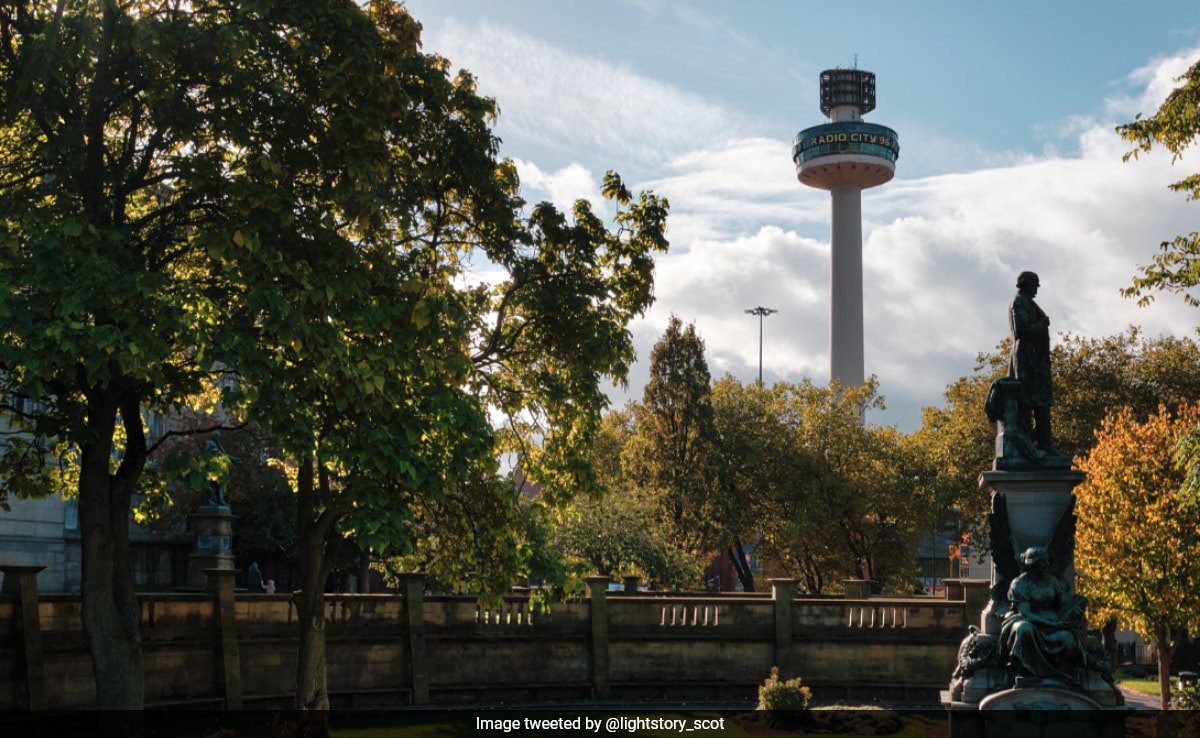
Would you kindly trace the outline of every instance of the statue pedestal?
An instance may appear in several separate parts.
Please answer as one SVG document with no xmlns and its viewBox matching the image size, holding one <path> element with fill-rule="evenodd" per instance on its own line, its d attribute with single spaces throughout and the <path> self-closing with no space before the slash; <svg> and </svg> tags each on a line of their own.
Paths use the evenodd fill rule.
<svg viewBox="0 0 1200 738">
<path fill-rule="evenodd" d="M 1044 685 L 1007 689 L 992 695 L 979 704 L 948 703 L 943 699 L 949 711 L 949 733 L 952 738 L 1060 738 L 1067 735 L 1076 738 L 1123 738 L 1128 710 L 1124 708 L 1108 708 L 1071 689 Z"/>
<path fill-rule="evenodd" d="M 991 497 L 997 494 L 1004 494 L 1007 501 L 1008 518 L 1015 544 L 1015 551 L 1019 553 L 1033 546 L 1048 547 L 1059 521 L 1071 502 L 1074 487 L 1086 480 L 1086 474 L 1075 469 L 1048 468 L 1036 470 L 1014 471 L 989 471 L 981 473 L 979 481 L 980 488 Z M 981 632 L 988 634 L 1000 634 L 1000 623 L 991 613 L 989 607 L 983 613 L 980 624 Z M 1072 560 L 1066 563 L 1066 582 L 1074 592 L 1074 569 Z M 997 578 L 993 561 L 992 584 L 996 586 Z"/>
<path fill-rule="evenodd" d="M 188 523 L 193 539 L 193 547 L 188 559 L 187 586 L 191 589 L 206 589 L 208 578 L 204 573 L 204 569 L 235 570 L 232 546 L 232 525 L 235 518 L 228 505 L 205 504 L 199 507 L 195 513 L 188 516 Z"/>
<path fill-rule="evenodd" d="M 1060 665 L 1074 683 L 1018 676 L 1001 641 L 1001 618 L 991 612 L 996 605 L 1002 614 L 1008 610 L 1008 581 L 1003 581 L 993 560 L 992 598 L 960 648 L 959 661 L 949 690 L 942 693 L 942 702 L 950 714 L 951 738 L 1034 737 L 1068 735 L 1084 738 L 1119 738 L 1123 736 L 1126 711 L 1121 693 L 1104 677 L 1103 664 L 1091 659 L 1101 650 L 1095 637 L 1089 634 L 1079 639 L 1087 658 L 1083 665 Z M 1013 555 L 1034 547 L 1053 549 L 1052 540 L 1074 535 L 1073 521 L 1064 515 L 1072 509 L 1073 489 L 1087 478 L 1084 472 L 1048 465 L 1038 468 L 986 471 L 979 478 L 980 487 L 1002 506 L 1007 529 L 994 521 L 992 535 L 1011 535 Z M 1074 593 L 1073 558 L 1055 562 L 1070 593 Z M 1063 547 L 1060 539 L 1057 549 L 1060 558 L 1074 546 Z M 999 550 L 993 541 L 993 556 Z"/>
</svg>

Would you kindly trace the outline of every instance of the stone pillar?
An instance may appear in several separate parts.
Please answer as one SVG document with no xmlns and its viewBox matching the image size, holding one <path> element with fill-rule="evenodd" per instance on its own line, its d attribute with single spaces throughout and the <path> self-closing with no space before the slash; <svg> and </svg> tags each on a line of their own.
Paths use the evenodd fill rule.
<svg viewBox="0 0 1200 738">
<path fill-rule="evenodd" d="M 774 603 L 775 631 L 774 665 L 778 667 L 783 678 L 790 678 L 794 676 L 791 657 L 793 636 L 793 603 L 797 590 L 797 580 L 788 578 L 771 578 L 772 598 Z"/>
<path fill-rule="evenodd" d="M 407 573 L 400 576 L 405 605 L 405 620 L 408 637 L 407 645 L 409 654 L 412 698 L 413 705 L 425 705 L 430 703 L 430 684 L 423 604 L 425 581 L 425 575 L 420 573 Z"/>
<path fill-rule="evenodd" d="M 606 576 L 591 576 L 586 579 L 590 609 L 591 643 L 591 677 L 595 698 L 601 699 L 609 697 L 611 693 L 607 609 L 607 588 L 612 579 Z"/>
<path fill-rule="evenodd" d="M 237 630 L 236 603 L 234 589 L 234 578 L 238 572 L 234 569 L 211 568 L 203 570 L 203 574 L 207 577 L 208 589 L 216 595 L 216 600 L 221 644 L 222 666 L 221 671 L 226 709 L 239 710 L 243 708 L 243 688 L 240 661 L 240 650 Z"/>
<path fill-rule="evenodd" d="M 0 565 L 0 569 L 3 573 L 3 583 L 0 587 L 0 592 L 16 595 L 20 605 L 15 632 L 17 642 L 15 647 L 16 663 L 14 705 L 19 709 L 43 710 L 47 708 L 45 685 L 45 669 L 43 643 L 39 614 L 39 597 L 36 576 L 45 566 L 9 565 Z"/>
<path fill-rule="evenodd" d="M 192 589 L 204 589 L 206 585 L 206 569 L 231 570 L 235 568 L 232 546 L 232 525 L 235 518 L 228 505 L 201 505 L 194 514 L 188 516 L 189 525 L 193 538 L 193 547 L 188 559 L 187 586 Z"/>
<path fill-rule="evenodd" d="M 639 593 L 640 576 L 627 576 L 623 578 L 623 588 L 624 594 L 631 595 L 635 595 Z"/>
<path fill-rule="evenodd" d="M 871 594 L 871 584 L 870 580 L 862 579 L 848 579 L 843 581 L 846 599 L 868 599 Z"/>
</svg>

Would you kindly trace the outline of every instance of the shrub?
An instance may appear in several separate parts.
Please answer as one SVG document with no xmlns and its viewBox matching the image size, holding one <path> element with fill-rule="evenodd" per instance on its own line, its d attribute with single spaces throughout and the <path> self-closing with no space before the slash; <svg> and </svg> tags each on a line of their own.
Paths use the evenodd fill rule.
<svg viewBox="0 0 1200 738">
<path fill-rule="evenodd" d="M 1176 710 L 1200 710 L 1200 682 L 1192 682 L 1184 686 L 1179 687 L 1173 690 L 1169 702 L 1169 708 Z"/>
<path fill-rule="evenodd" d="M 809 708 L 809 701 L 812 696 L 812 690 L 801 684 L 799 676 L 781 683 L 778 666 L 771 666 L 770 677 L 764 680 L 758 691 L 758 709 L 769 710 L 773 717 L 768 720 L 774 725 L 786 725 L 799 719 L 799 713 Z"/>
</svg>

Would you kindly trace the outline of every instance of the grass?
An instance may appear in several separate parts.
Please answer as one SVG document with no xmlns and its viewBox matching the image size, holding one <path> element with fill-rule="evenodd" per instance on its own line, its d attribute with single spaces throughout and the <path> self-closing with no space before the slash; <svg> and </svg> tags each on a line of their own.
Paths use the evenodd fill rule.
<svg viewBox="0 0 1200 738">
<path fill-rule="evenodd" d="M 1148 673 L 1142 669 L 1119 668 L 1114 675 L 1114 682 L 1118 685 L 1139 693 L 1154 696 L 1160 695 L 1157 673 Z"/>
</svg>

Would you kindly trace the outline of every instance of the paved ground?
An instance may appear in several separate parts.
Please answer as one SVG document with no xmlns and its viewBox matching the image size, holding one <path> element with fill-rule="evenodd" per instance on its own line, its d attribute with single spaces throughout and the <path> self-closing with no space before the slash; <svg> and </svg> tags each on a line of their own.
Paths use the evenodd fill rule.
<svg viewBox="0 0 1200 738">
<path fill-rule="evenodd" d="M 1119 687 L 1124 696 L 1127 705 L 1136 709 L 1154 710 L 1158 710 L 1160 705 L 1160 698 L 1156 696 L 1152 696 L 1140 693 L 1123 687 Z"/>
</svg>

